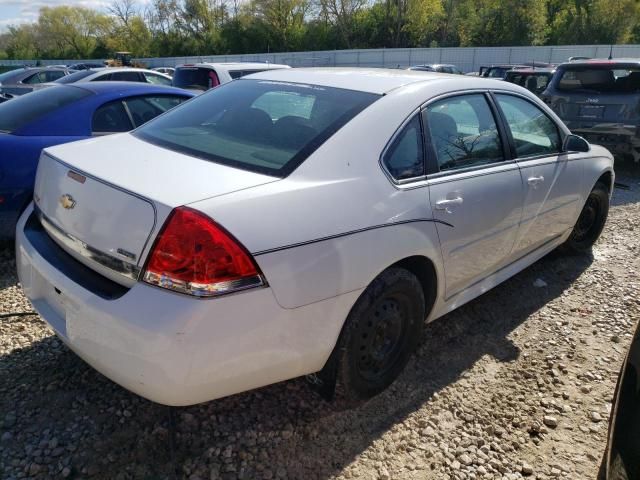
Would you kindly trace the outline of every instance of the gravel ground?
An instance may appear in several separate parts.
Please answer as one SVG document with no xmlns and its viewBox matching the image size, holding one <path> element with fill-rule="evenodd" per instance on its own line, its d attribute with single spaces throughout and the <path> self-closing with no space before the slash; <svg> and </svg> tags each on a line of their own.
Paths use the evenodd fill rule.
<svg viewBox="0 0 640 480">
<path fill-rule="evenodd" d="M 482 479 L 551 478 L 596 479 L 605 445 L 608 415 L 617 374 L 640 311 L 639 288 L 640 176 L 619 176 L 619 180 L 631 186 L 631 190 L 616 190 L 608 224 L 591 257 L 562 257 L 554 253 L 473 302 L 425 327 L 425 341 L 401 377 L 390 389 L 359 408 L 347 410 L 321 400 L 301 378 L 193 407 L 175 409 L 176 443 L 171 453 L 169 408 L 153 404 L 130 393 L 98 374 L 61 344 L 38 316 L 0 318 L 0 478 L 193 479 Z M 12 250 L 0 250 L 0 313 L 30 311 L 31 307 L 18 286 Z"/>
</svg>

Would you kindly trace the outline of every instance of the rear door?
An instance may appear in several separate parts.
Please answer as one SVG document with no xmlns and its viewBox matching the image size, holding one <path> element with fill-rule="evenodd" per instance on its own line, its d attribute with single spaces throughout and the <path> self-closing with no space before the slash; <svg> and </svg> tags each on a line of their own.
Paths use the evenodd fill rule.
<svg viewBox="0 0 640 480">
<path fill-rule="evenodd" d="M 503 137 L 499 129 L 495 108 L 485 92 L 445 97 L 428 104 L 423 111 L 426 134 L 427 152 L 432 173 L 428 178 L 431 205 L 441 245 L 446 279 L 446 298 L 450 298 L 495 272 L 510 261 L 512 251 L 517 235 L 522 212 L 523 188 L 520 172 L 516 163 L 509 158 Z"/>
<path fill-rule="evenodd" d="M 543 110 L 528 99 L 514 94 L 496 93 L 495 98 L 507 126 L 507 132 L 513 153 L 522 173 L 525 195 L 522 220 L 514 252 L 518 256 L 522 256 L 556 238 L 573 226 L 578 213 L 580 184 L 582 177 L 582 162 L 570 160 L 568 155 L 561 153 L 562 139 L 558 126 Z"/>
</svg>

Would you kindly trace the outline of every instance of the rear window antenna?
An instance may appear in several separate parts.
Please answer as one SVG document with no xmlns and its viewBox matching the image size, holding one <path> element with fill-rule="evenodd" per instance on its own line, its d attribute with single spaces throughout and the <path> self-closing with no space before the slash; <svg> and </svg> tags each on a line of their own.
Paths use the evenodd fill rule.
<svg viewBox="0 0 640 480">
<path fill-rule="evenodd" d="M 613 54 L 613 44 L 611 44 L 610 47 L 610 52 L 608 58 L 608 60 L 612 60 L 613 57 L 612 52 Z"/>
</svg>

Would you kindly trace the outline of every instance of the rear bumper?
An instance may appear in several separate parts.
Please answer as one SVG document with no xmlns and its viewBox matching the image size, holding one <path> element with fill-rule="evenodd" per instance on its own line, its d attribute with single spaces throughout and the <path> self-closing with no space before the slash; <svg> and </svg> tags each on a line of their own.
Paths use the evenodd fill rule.
<svg viewBox="0 0 640 480">
<path fill-rule="evenodd" d="M 80 276 L 97 275 L 81 269 L 69 273 L 58 257 L 62 253 L 64 261 L 77 262 L 60 249 L 54 252 L 30 234 L 25 235 L 25 227 L 33 211 L 30 205 L 18 223 L 16 245 L 18 273 L 25 293 L 41 316 L 70 348 L 97 370 L 120 385 L 150 400 L 166 405 L 189 405 L 218 398 L 317 371 L 322 368 L 335 343 L 343 322 L 360 292 L 354 292 L 295 309 L 285 309 L 279 306 L 270 289 L 262 288 L 213 299 L 196 299 L 141 283 L 110 296 L 101 291 L 93 292 L 93 284 Z"/>
<path fill-rule="evenodd" d="M 621 154 L 632 153 L 634 148 L 640 148 L 640 137 L 636 134 L 640 130 L 640 126 L 603 123 L 595 123 L 591 124 L 580 121 L 565 121 L 565 123 L 572 132 L 583 137 L 591 143 L 604 146 L 612 152 Z"/>
</svg>

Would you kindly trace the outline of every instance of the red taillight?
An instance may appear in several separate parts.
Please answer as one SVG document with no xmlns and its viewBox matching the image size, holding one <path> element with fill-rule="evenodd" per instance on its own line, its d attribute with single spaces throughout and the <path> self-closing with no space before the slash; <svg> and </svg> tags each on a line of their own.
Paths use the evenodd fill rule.
<svg viewBox="0 0 640 480">
<path fill-rule="evenodd" d="M 199 296 L 213 296 L 253 287 L 264 285 L 264 280 L 251 256 L 230 233 L 204 214 L 186 207 L 178 207 L 170 213 L 152 248 L 144 270 L 143 280 L 148 283 L 184 293 Z"/>
</svg>

